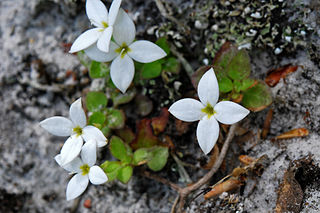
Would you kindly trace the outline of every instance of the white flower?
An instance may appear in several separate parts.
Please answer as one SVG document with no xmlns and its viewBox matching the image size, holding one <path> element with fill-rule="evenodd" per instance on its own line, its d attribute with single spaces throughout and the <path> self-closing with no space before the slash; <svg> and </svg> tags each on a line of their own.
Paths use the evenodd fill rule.
<svg viewBox="0 0 320 213">
<path fill-rule="evenodd" d="M 86 5 L 86 12 L 89 19 L 92 25 L 97 27 L 86 31 L 79 36 L 75 41 L 71 47 L 70 52 L 71 53 L 77 52 L 85 49 L 92 45 L 92 44 L 97 43 L 97 47 L 104 52 L 108 52 L 111 38 L 113 33 L 113 26 L 116 20 L 120 6 L 122 0 L 114 0 L 110 7 L 109 14 L 104 4 L 99 0 L 87 0 Z"/>
<path fill-rule="evenodd" d="M 108 181 L 108 177 L 100 167 L 95 165 L 96 161 L 96 142 L 93 140 L 86 142 L 82 148 L 81 153 L 81 159 L 78 157 L 69 163 L 64 166 L 61 163 L 61 154 L 57 155 L 55 159 L 58 164 L 71 173 L 76 173 L 71 179 L 68 184 L 66 192 L 66 196 L 67 200 L 71 200 L 77 197 L 83 193 L 87 187 L 89 180 L 93 184 L 97 185 L 102 184 Z"/>
<path fill-rule="evenodd" d="M 198 86 L 198 94 L 200 101 L 194 99 L 188 98 L 183 99 L 176 102 L 169 108 L 169 112 L 173 114 L 177 118 L 184 121 L 191 122 L 195 121 L 200 120 L 198 124 L 196 134 L 200 147 L 205 154 L 208 154 L 214 146 L 218 138 L 219 134 L 219 125 L 217 120 L 222 123 L 230 125 L 235 123 L 241 120 L 249 114 L 249 110 L 233 102 L 229 101 L 222 101 L 218 103 L 217 102 L 219 98 L 219 89 L 217 80 L 212 68 L 204 74 L 200 80 Z"/>
<path fill-rule="evenodd" d="M 135 41 L 134 43 L 135 33 L 135 26 L 133 22 L 127 14 L 121 8 L 120 10 L 114 28 L 113 37 L 116 42 L 110 41 L 110 51 L 107 53 L 100 51 L 98 46 L 94 44 L 89 47 L 90 48 L 85 49 L 85 53 L 92 59 L 96 61 L 103 62 L 107 62 L 112 61 L 110 72 L 111 78 L 116 87 L 124 93 L 132 82 L 134 75 L 134 71 L 135 71 L 133 59 L 136 61 L 143 63 L 149 63 L 165 57 L 166 53 L 158 46 L 151 42 L 145 40 Z"/>
<path fill-rule="evenodd" d="M 40 122 L 40 126 L 45 129 L 49 132 L 54 135 L 61 136 L 70 136 L 66 141 L 63 146 L 61 150 L 61 161 L 63 165 L 68 163 L 72 161 L 80 152 L 83 144 L 83 140 L 87 142 L 92 139 L 97 141 L 97 146 L 100 147 L 107 145 L 107 139 L 99 129 L 95 127 L 90 125 L 86 126 L 87 122 L 85 113 L 83 109 L 82 110 L 81 97 L 70 106 L 69 113 L 71 120 L 67 118 L 60 116 L 56 116 L 43 120 L 45 121 Z"/>
</svg>

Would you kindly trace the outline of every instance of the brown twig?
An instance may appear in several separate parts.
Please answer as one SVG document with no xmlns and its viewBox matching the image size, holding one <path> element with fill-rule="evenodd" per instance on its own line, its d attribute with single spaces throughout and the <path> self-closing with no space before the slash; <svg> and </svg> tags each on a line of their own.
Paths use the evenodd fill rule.
<svg viewBox="0 0 320 213">
<path fill-rule="evenodd" d="M 174 183 L 173 183 L 170 181 L 166 179 L 153 174 L 147 171 L 143 171 L 142 174 L 144 176 L 150 179 L 155 180 L 169 186 L 170 187 L 174 190 L 179 192 L 181 189 L 181 187 Z"/>
<path fill-rule="evenodd" d="M 183 188 L 178 191 L 179 193 L 179 204 L 177 201 L 172 207 L 172 212 L 174 212 L 177 204 L 178 204 L 178 212 L 181 213 L 184 206 L 186 197 L 191 193 L 199 188 L 208 182 L 217 171 L 221 165 L 224 159 L 227 152 L 229 146 L 233 138 L 235 133 L 236 125 L 232 125 L 229 130 L 227 137 L 223 146 L 220 153 L 219 157 L 212 168 L 211 168 L 209 172 L 195 183 L 194 184 L 187 187 Z"/>
</svg>

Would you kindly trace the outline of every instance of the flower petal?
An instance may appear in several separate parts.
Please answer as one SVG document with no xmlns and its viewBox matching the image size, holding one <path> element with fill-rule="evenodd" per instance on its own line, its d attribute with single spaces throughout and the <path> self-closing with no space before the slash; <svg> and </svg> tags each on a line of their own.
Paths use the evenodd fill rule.
<svg viewBox="0 0 320 213">
<path fill-rule="evenodd" d="M 131 44 L 129 47 L 132 50 L 128 52 L 129 56 L 135 60 L 136 61 L 143 63 L 149 63 L 160 59 L 166 56 L 166 55 L 165 51 L 155 44 L 149 41 L 143 40 L 139 40 L 141 41 L 137 41 Z"/>
<path fill-rule="evenodd" d="M 216 76 L 215 75 L 214 71 L 212 68 L 206 72 L 201 78 L 198 85 L 198 94 L 200 101 L 206 106 L 209 102 L 213 108 L 215 104 L 216 104 L 219 98 L 219 88 Z"/>
<path fill-rule="evenodd" d="M 98 27 L 104 27 L 102 22 L 108 23 L 108 12 L 104 4 L 99 0 L 87 0 L 86 5 L 86 12 L 89 19 L 92 24 Z"/>
<path fill-rule="evenodd" d="M 135 37 L 136 31 L 135 26 L 133 22 L 126 12 L 122 9 L 121 8 L 117 17 L 116 22 L 114 26 L 113 36 L 115 41 L 117 42 L 117 44 L 121 45 L 124 43 L 128 45 L 130 45 L 133 41 Z"/>
<path fill-rule="evenodd" d="M 101 36 L 98 40 L 97 45 L 98 49 L 104 52 L 108 53 L 109 51 L 110 43 L 113 31 L 113 27 L 111 26 L 107 28 L 106 28 L 103 32 Z"/>
<path fill-rule="evenodd" d="M 177 118 L 184 121 L 191 122 L 196 121 L 201 119 L 205 114 L 200 110 L 204 108 L 204 107 L 202 103 L 194 99 L 189 98 L 185 98 L 178 101 L 171 105 L 170 109 L 169 107 L 169 112 L 175 116 Z"/>
<path fill-rule="evenodd" d="M 102 184 L 108 181 L 108 178 L 104 171 L 98 166 L 92 166 L 90 169 L 88 176 L 89 176 L 89 179 L 91 183 L 96 185 L 101 184 Z"/>
<path fill-rule="evenodd" d="M 85 126 L 87 127 L 83 128 L 83 132 L 82 136 L 86 142 L 89 142 L 91 140 L 95 140 L 97 144 L 98 147 L 102 147 L 106 145 L 107 143 L 107 139 L 99 129 L 93 126 Z"/>
<path fill-rule="evenodd" d="M 89 165 L 89 167 L 93 166 L 96 162 L 96 155 L 97 155 L 96 151 L 97 145 L 95 140 L 90 140 L 84 144 L 81 151 L 81 158 L 84 163 Z"/>
<path fill-rule="evenodd" d="M 111 78 L 116 87 L 123 93 L 125 93 L 125 92 L 130 85 L 133 79 L 134 75 L 134 70 L 135 72 L 133 60 L 127 54 L 122 57 L 122 55 L 120 55 L 113 61 L 111 65 L 110 72 Z"/>
<path fill-rule="evenodd" d="M 118 55 L 115 51 L 119 46 L 115 44 L 115 43 L 111 41 L 110 43 L 109 52 L 107 53 L 101 51 L 97 48 L 97 44 L 96 43 L 92 45 L 88 48 L 84 50 L 84 51 L 89 58 L 95 61 L 100 62 L 108 62 L 113 60 Z"/>
<path fill-rule="evenodd" d="M 116 20 L 119 10 L 122 0 L 113 0 L 113 1 L 109 9 L 109 11 L 108 22 L 110 26 L 113 26 Z"/>
<path fill-rule="evenodd" d="M 71 104 L 69 112 L 69 115 L 74 124 L 74 126 L 80 126 L 82 128 L 87 125 L 86 117 L 85 113 L 82 107 L 82 105 L 81 98 L 80 98 L 76 100 L 76 101 Z"/>
<path fill-rule="evenodd" d="M 77 157 L 81 150 L 83 144 L 83 140 L 81 136 L 71 135 L 64 144 L 62 148 L 60 153 L 61 155 L 61 163 L 62 167 L 69 163 Z"/>
<path fill-rule="evenodd" d="M 229 124 L 227 125 L 233 124 L 241 120 L 246 117 L 249 113 L 250 111 L 238 104 L 230 101 L 222 101 L 218 103 L 217 103 L 214 108 L 215 112 L 214 117 L 220 122 L 224 124 Z"/>
<path fill-rule="evenodd" d="M 63 168 L 71 173 L 80 173 L 81 171 L 80 166 L 84 165 L 83 164 L 83 163 L 79 157 L 77 157 L 69 163 L 64 166 L 62 166 L 61 161 L 61 154 L 59 154 L 55 156 L 55 159 L 58 164 Z"/>
<path fill-rule="evenodd" d="M 95 28 L 86 31 L 79 36 L 75 41 L 71 47 L 70 51 L 68 52 L 73 53 L 74 53 L 85 49 L 92 45 L 92 44 L 96 42 L 101 35 L 101 28 Z"/>
<path fill-rule="evenodd" d="M 60 116 L 55 116 L 46 119 L 40 122 L 40 126 L 52 134 L 58 136 L 70 136 L 72 132 L 73 127 L 74 127 L 72 122 L 68 119 L 64 117 Z"/>
<path fill-rule="evenodd" d="M 216 143 L 217 140 L 219 136 L 219 125 L 218 123 L 213 116 L 209 119 L 208 116 L 205 116 L 204 118 L 200 120 L 198 124 L 196 133 L 199 145 L 200 145 L 200 147 L 205 154 L 208 154 L 212 149 Z"/>
<path fill-rule="evenodd" d="M 88 175 L 77 174 L 72 177 L 67 186 L 66 195 L 66 197 L 68 201 L 74 199 L 83 193 L 86 189 L 88 185 L 89 180 Z"/>
</svg>

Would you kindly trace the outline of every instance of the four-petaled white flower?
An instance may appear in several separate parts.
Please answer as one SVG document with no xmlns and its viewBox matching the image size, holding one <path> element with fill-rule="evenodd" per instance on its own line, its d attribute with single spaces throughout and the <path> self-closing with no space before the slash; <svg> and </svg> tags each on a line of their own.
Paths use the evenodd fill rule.
<svg viewBox="0 0 320 213">
<path fill-rule="evenodd" d="M 112 61 L 110 69 L 110 73 L 112 81 L 118 89 L 124 93 L 127 89 L 133 80 L 134 74 L 135 69 L 133 60 L 143 63 L 149 63 L 165 57 L 166 55 L 165 51 L 155 44 L 149 41 L 143 40 L 138 41 L 134 41 L 136 32 L 135 25 L 126 12 L 120 9 L 114 28 L 113 37 L 115 42 L 111 41 L 110 44 L 110 49 L 108 53 L 103 52 L 99 50 L 99 46 L 95 44 L 85 50 L 85 53 L 92 59 L 96 61 L 103 62 L 108 62 Z"/>
<path fill-rule="evenodd" d="M 88 30 L 81 34 L 75 41 L 71 47 L 70 52 L 71 53 L 77 52 L 85 49 L 89 47 L 96 42 L 97 47 L 102 51 L 107 53 L 109 50 L 110 41 L 113 33 L 113 26 L 115 23 L 117 17 L 121 2 L 121 0 L 114 0 L 110 7 L 109 14 L 104 4 L 99 0 L 87 0 L 86 5 L 86 12 L 89 19 L 92 25 L 96 26 L 96 28 Z"/>
<path fill-rule="evenodd" d="M 61 150 L 61 164 L 64 165 L 70 162 L 77 157 L 81 150 L 83 144 L 83 140 L 87 142 L 92 139 L 92 140 L 96 140 L 98 148 L 104 146 L 107 144 L 107 139 L 99 129 L 93 126 L 87 125 L 86 115 L 83 109 L 82 110 L 81 97 L 70 106 L 69 115 L 71 120 L 67 118 L 60 116 L 56 116 L 46 119 L 40 123 L 41 127 L 45 129 L 49 132 L 54 135 L 61 136 L 70 136 L 66 141 L 63 146 Z"/>
<path fill-rule="evenodd" d="M 77 197 L 83 193 L 87 187 L 90 179 L 90 183 L 97 185 L 102 184 L 108 181 L 108 177 L 100 167 L 95 165 L 96 161 L 96 143 L 93 139 L 84 144 L 81 151 L 81 159 L 78 157 L 66 165 L 62 165 L 61 158 L 61 153 L 55 157 L 56 162 L 63 168 L 71 173 L 76 173 L 71 179 L 67 185 L 66 196 L 67 200 L 71 200 Z"/>
<path fill-rule="evenodd" d="M 235 123 L 241 120 L 249 114 L 249 110 L 233 102 L 229 101 L 222 101 L 218 103 L 217 102 L 219 98 L 219 89 L 217 79 L 212 68 L 204 74 L 200 80 L 198 86 L 198 94 L 200 101 L 194 99 L 188 98 L 182 99 L 176 102 L 169 108 L 169 112 L 173 114 L 177 118 L 184 121 L 191 122 L 195 121 L 200 120 L 197 127 L 196 135 L 200 146 L 203 152 L 207 154 L 211 151 L 215 144 L 218 138 L 219 134 L 219 125 L 217 120 L 222 123 L 230 125 Z"/>
</svg>

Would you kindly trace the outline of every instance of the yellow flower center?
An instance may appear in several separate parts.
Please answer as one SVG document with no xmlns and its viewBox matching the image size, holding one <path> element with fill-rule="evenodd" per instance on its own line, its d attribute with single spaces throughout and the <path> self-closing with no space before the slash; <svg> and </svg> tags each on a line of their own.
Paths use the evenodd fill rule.
<svg viewBox="0 0 320 213">
<path fill-rule="evenodd" d="M 108 26 L 109 26 L 107 22 L 102 21 L 102 24 L 104 28 L 108 28 Z"/>
<path fill-rule="evenodd" d="M 131 50 L 126 43 L 123 43 L 120 47 L 115 50 L 116 53 L 121 54 L 121 58 L 125 58 L 124 57 L 127 53 L 131 51 Z"/>
<path fill-rule="evenodd" d="M 83 135 L 82 134 L 83 132 L 81 127 L 79 126 L 75 126 L 77 127 L 73 128 L 73 132 L 75 132 L 77 136 Z"/>
<path fill-rule="evenodd" d="M 209 118 L 216 113 L 214 110 L 214 109 L 211 105 L 209 102 L 206 107 L 200 110 L 203 112 L 207 114 L 208 118 Z"/>
<path fill-rule="evenodd" d="M 87 165 L 89 164 L 85 164 L 81 166 L 80 167 L 80 168 L 82 172 L 82 174 L 83 176 L 88 174 L 90 169 L 91 168 Z"/>
</svg>

